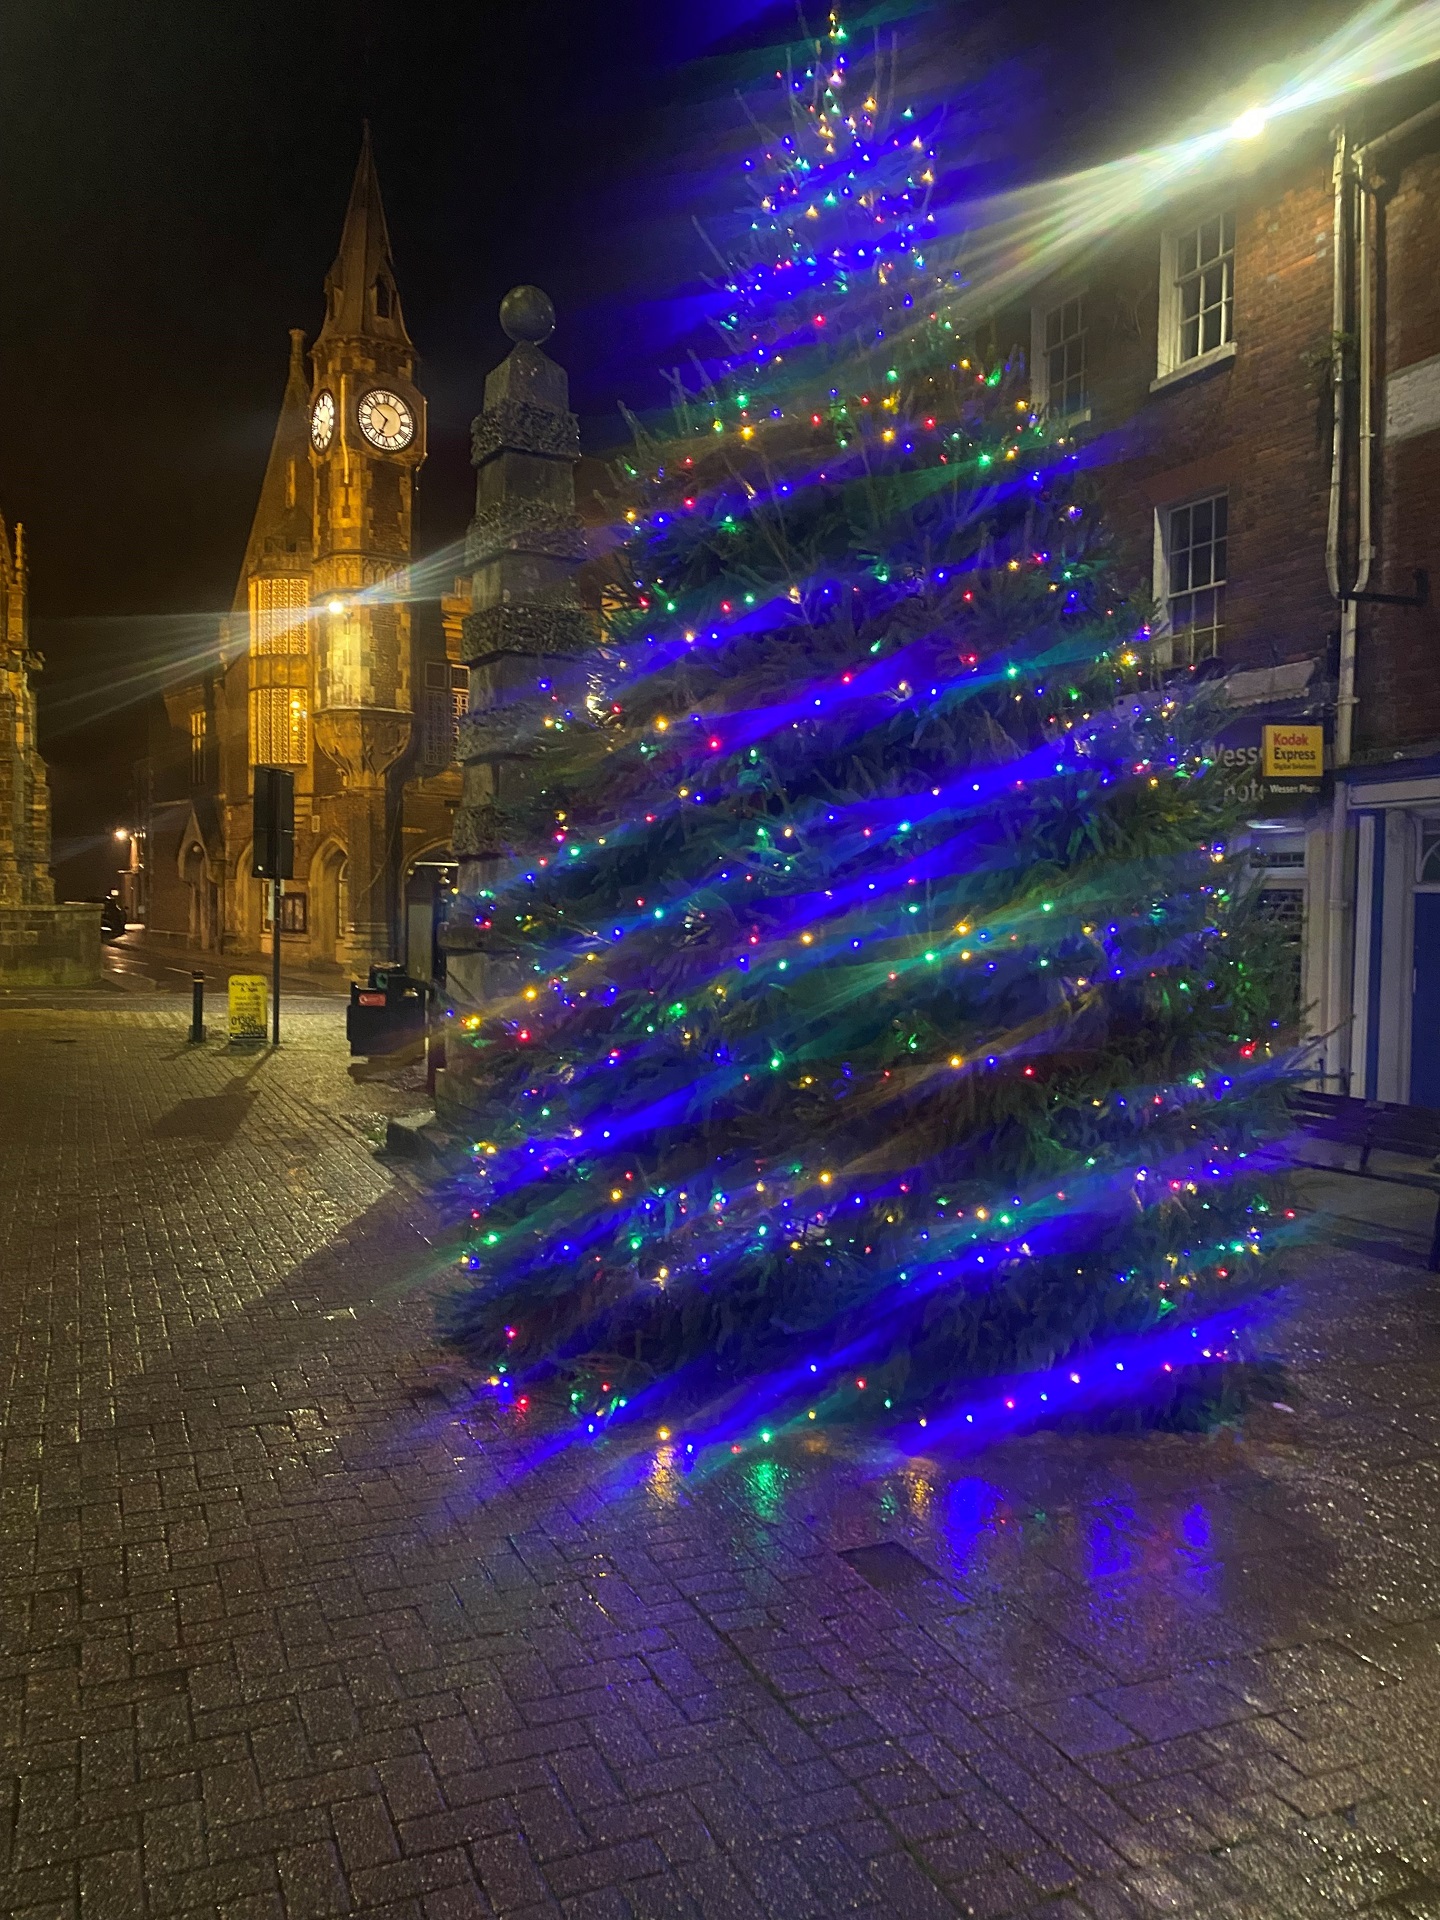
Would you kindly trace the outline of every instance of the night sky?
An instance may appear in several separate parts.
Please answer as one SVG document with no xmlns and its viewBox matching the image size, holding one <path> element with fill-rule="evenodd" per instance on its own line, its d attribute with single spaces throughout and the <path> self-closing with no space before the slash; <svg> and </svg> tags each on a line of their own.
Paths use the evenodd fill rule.
<svg viewBox="0 0 1440 1920">
<path fill-rule="evenodd" d="M 468 423 L 505 342 L 494 319 L 500 295 L 521 279 L 544 285 L 561 315 L 551 352 L 567 366 L 590 448 L 617 440 L 617 399 L 644 406 L 659 394 L 654 368 L 676 353 L 674 292 L 701 263 L 689 216 L 734 205 L 733 177 L 719 163 L 735 128 L 734 87 L 766 70 L 763 48 L 794 32 L 795 11 L 730 0 L 632 0 L 627 4 L 478 0 L 450 7 L 412 0 L 10 0 L 0 25 L 0 514 L 26 523 L 32 570 L 33 641 L 48 660 L 40 685 L 43 742 L 54 782 L 57 872 L 63 894 L 98 895 L 108 884 L 112 828 L 131 818 L 132 763 L 144 750 L 141 695 L 203 647 L 232 594 L 284 379 L 290 326 L 315 330 L 365 116 L 371 120 L 404 306 L 430 408 L 430 452 L 417 503 L 417 555 L 457 539 L 469 513 Z M 881 8 L 910 40 L 916 87 L 963 96 L 984 181 L 1017 181 L 1157 138 L 1263 63 L 1300 52 L 1351 10 L 1330 0 L 1098 1 L 1082 6 L 935 3 Z"/>
</svg>

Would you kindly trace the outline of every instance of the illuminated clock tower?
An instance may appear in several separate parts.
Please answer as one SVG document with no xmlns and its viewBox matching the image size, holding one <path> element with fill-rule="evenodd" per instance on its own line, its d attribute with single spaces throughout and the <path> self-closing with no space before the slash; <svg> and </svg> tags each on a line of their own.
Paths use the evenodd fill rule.
<svg viewBox="0 0 1440 1920">
<path fill-rule="evenodd" d="M 353 969 L 397 958 L 397 825 L 391 771 L 406 753 L 413 731 L 409 586 L 414 481 L 425 454 L 425 401 L 413 383 L 414 348 L 405 329 L 367 125 L 335 262 L 325 280 L 326 312 L 311 355 L 310 455 L 314 473 L 313 611 L 317 666 L 315 733 L 318 744 L 343 772 L 348 906 L 338 956 Z"/>
</svg>

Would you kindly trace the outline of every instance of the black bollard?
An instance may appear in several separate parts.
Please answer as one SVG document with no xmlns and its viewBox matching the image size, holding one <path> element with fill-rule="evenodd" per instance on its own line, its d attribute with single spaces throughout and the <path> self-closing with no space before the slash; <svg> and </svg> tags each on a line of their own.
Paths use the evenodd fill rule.
<svg viewBox="0 0 1440 1920">
<path fill-rule="evenodd" d="M 437 1073 L 445 1067 L 445 1040 L 443 1032 L 439 1030 L 436 1018 L 439 996 L 433 985 L 427 992 L 427 1016 L 425 1040 L 426 1094 L 433 1099 L 436 1091 Z"/>
<path fill-rule="evenodd" d="M 206 1037 L 204 1021 L 204 972 L 197 970 L 192 970 L 192 1018 L 189 1039 L 190 1044 L 203 1044 Z"/>
</svg>

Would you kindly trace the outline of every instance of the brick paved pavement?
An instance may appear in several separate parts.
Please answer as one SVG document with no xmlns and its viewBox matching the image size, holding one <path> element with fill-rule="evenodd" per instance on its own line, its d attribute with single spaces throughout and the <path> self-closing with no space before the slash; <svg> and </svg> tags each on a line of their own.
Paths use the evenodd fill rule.
<svg viewBox="0 0 1440 1920">
<path fill-rule="evenodd" d="M 1265 1409 L 1239 1438 L 1031 1439 L 968 1461 L 898 1465 L 812 1444 L 686 1480 L 666 1457 L 558 1454 L 472 1397 L 429 1337 L 431 1294 L 450 1257 L 422 1194 L 371 1154 L 379 1092 L 347 1077 L 333 1009 L 297 1010 L 278 1059 L 183 1047 L 184 1007 L 158 994 L 143 1005 L 0 1006 L 0 1354 L 5 1371 L 0 1581 L 0 1913 L 42 1920 L 198 1915 L 459 1920 L 464 1916 L 947 1916 L 1181 1914 L 1307 1920 L 1333 1914 L 1440 1915 L 1440 1311 L 1429 1275 L 1342 1248 L 1300 1297 L 1281 1334 L 1295 1365 L 1294 1414 Z"/>
</svg>

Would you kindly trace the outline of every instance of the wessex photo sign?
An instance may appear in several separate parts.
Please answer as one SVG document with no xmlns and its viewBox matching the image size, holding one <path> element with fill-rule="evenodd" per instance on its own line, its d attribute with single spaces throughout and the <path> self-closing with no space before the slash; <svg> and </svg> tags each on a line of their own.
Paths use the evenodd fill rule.
<svg viewBox="0 0 1440 1920">
<path fill-rule="evenodd" d="M 1257 717 L 1238 719 L 1223 727 L 1216 745 L 1216 758 L 1238 800 L 1246 806 L 1281 811 L 1301 811 L 1323 793 L 1325 777 L 1325 728 L 1318 722 L 1268 722 Z"/>
</svg>

